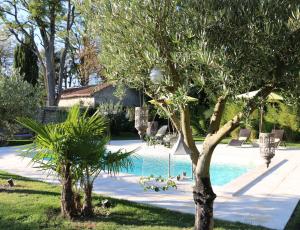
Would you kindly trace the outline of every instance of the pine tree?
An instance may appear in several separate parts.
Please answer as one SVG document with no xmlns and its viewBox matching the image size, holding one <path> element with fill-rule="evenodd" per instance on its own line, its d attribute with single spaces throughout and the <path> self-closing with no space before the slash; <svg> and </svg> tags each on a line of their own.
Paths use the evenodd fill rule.
<svg viewBox="0 0 300 230">
<path fill-rule="evenodd" d="M 39 73 L 38 62 L 38 58 L 36 54 L 32 51 L 34 50 L 33 45 L 32 38 L 28 36 L 26 36 L 24 41 L 23 43 L 16 46 L 14 53 L 14 68 L 18 70 L 20 74 L 20 75 L 24 77 L 24 80 L 28 82 L 34 86 L 37 84 L 38 80 Z"/>
</svg>

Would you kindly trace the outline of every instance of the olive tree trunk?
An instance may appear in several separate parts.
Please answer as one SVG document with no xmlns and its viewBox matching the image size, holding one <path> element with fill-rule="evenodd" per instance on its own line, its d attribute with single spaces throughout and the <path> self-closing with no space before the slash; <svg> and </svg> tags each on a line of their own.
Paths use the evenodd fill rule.
<svg viewBox="0 0 300 230">
<path fill-rule="evenodd" d="M 71 165 L 72 164 L 68 163 L 64 166 L 63 167 L 62 172 L 61 185 L 62 183 L 61 198 L 61 212 L 62 216 L 66 218 L 71 219 L 76 215 L 76 212 L 74 200 L 74 194 L 72 188 L 72 182 L 71 169 Z"/>
<path fill-rule="evenodd" d="M 214 148 L 209 147 L 209 145 L 206 141 L 206 143 L 203 147 L 202 151 L 197 163 L 194 174 L 195 176 L 195 184 L 193 190 L 193 197 L 195 205 L 195 230 L 204 230 L 213 229 L 213 206 L 216 195 L 213 191 L 211 184 L 210 175 L 209 171 L 211 158 Z"/>
<path fill-rule="evenodd" d="M 185 142 L 192 152 L 191 159 L 193 164 L 195 180 L 195 184 L 193 188 L 193 197 L 195 205 L 195 221 L 194 228 L 197 230 L 206 230 L 213 229 L 213 205 L 216 195 L 213 191 L 211 184 L 209 171 L 211 158 L 214 148 L 209 143 L 207 139 L 204 143 L 203 148 L 201 154 L 197 148 L 193 139 L 192 132 L 190 126 L 190 113 L 188 108 L 184 108 L 181 112 L 181 129 L 184 136 Z"/>
<path fill-rule="evenodd" d="M 213 191 L 209 177 L 205 177 L 201 178 L 196 180 L 198 180 L 195 185 L 193 191 L 193 197 L 195 204 L 195 222 L 194 229 L 197 230 L 204 230 L 213 229 L 213 209 L 214 199 L 216 198 L 216 194 Z"/>
</svg>

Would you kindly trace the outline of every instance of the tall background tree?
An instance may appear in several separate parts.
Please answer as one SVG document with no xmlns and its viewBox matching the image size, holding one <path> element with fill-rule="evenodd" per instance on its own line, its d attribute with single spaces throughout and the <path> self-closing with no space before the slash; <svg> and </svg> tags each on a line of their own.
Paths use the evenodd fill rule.
<svg viewBox="0 0 300 230">
<path fill-rule="evenodd" d="M 99 52 L 100 46 L 100 41 L 91 37 L 89 29 L 86 24 L 85 18 L 81 16 L 76 16 L 76 28 L 71 35 L 71 55 L 70 55 L 72 62 L 72 68 L 74 78 L 78 81 L 81 86 L 85 86 L 89 84 L 92 77 L 99 78 L 100 81 L 101 76 L 101 72 L 102 66 L 97 56 Z"/>
<path fill-rule="evenodd" d="M 98 51 L 99 50 L 97 44 L 98 43 L 94 41 L 86 35 L 82 37 L 82 43 L 79 49 L 77 54 L 79 59 L 78 69 L 80 78 L 79 78 L 81 86 L 85 86 L 89 84 L 89 81 L 92 74 L 100 75 L 101 67 L 100 63 L 97 57 Z"/>
<path fill-rule="evenodd" d="M 195 172 L 195 185 L 193 191 L 193 195 L 196 207 L 195 220 L 195 229 L 213 229 L 213 203 L 216 196 L 212 188 L 210 178 L 210 162 L 215 148 L 221 140 L 240 125 L 268 95 L 271 91 L 276 90 L 288 95 L 295 100 L 299 98 L 299 40 L 300 32 L 299 17 L 299 2 L 294 0 L 280 0 L 270 1 L 260 0 L 246 1 L 242 0 L 222 1 L 144 1 L 140 0 L 130 1 L 97 0 L 92 2 L 88 1 L 77 1 L 88 22 L 96 38 L 101 40 L 101 53 L 100 57 L 106 71 L 105 75 L 111 80 L 144 90 L 146 94 L 157 101 L 157 106 L 169 116 L 178 131 L 183 134 L 185 143 L 192 151 L 191 158 Z M 193 139 L 190 125 L 191 115 L 187 97 L 195 87 L 202 90 L 213 99 L 215 103 L 204 143 L 202 149 L 198 150 Z M 221 120 L 227 102 L 237 94 L 246 92 L 253 89 L 260 90 L 256 96 L 242 105 L 239 112 L 221 127 Z M 153 68 L 160 69 L 163 74 L 163 79 L 156 84 L 150 81 L 149 74 Z M 167 97 L 174 103 L 169 104 L 160 99 Z"/>
<path fill-rule="evenodd" d="M 11 74 L 12 72 L 13 54 L 13 41 L 7 32 L 7 31 L 4 30 L 3 26 L 0 26 L 0 74 L 7 75 Z"/>
<path fill-rule="evenodd" d="M 24 79 L 26 81 L 34 86 L 37 84 L 39 76 L 38 59 L 38 58 L 34 51 L 34 45 L 33 36 L 29 37 L 27 35 L 22 43 L 17 45 L 14 52 L 14 67 L 20 74 Z"/>
<path fill-rule="evenodd" d="M 62 82 L 65 72 L 65 64 L 68 51 L 69 53 L 70 43 L 69 38 L 70 32 L 73 26 L 75 15 L 75 9 L 70 0 L 36 0 L 22 1 L 9 0 L 5 1 L 1 1 L 0 11 L 1 23 L 8 29 L 10 33 L 14 35 L 18 42 L 23 43 L 21 35 L 24 35 L 30 37 L 30 30 L 34 30 L 38 32 L 34 40 L 33 46 L 33 50 L 36 54 L 38 58 L 43 71 L 45 84 L 47 93 L 47 105 L 53 106 L 57 103 L 58 96 L 62 89 Z M 55 77 L 55 53 L 59 46 L 60 58 L 58 83 L 56 86 Z"/>
</svg>

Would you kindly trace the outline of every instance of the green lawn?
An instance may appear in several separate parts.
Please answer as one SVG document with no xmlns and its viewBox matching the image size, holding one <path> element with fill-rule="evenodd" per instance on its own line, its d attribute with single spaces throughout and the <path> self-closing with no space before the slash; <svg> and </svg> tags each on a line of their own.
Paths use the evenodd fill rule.
<svg viewBox="0 0 300 230">
<path fill-rule="evenodd" d="M 287 142 L 285 143 L 287 147 L 295 147 L 300 148 L 300 143 L 292 142 Z M 195 141 L 202 142 L 204 141 L 205 137 L 199 136 L 195 136 L 194 139 Z M 222 140 L 221 143 L 224 144 L 228 144 L 231 139 L 232 138 L 226 138 Z"/>
<path fill-rule="evenodd" d="M 111 136 L 111 140 L 138 140 L 140 139 L 138 135 L 138 134 L 130 132 L 123 132 L 118 135 L 113 135 Z"/>
<path fill-rule="evenodd" d="M 87 220 L 80 218 L 71 222 L 63 219 L 59 216 L 59 201 L 60 197 L 59 190 L 59 186 L 51 184 L 35 181 L 15 175 L 11 175 L 0 170 L 0 229 L 18 230 L 31 229 L 29 230 L 40 229 L 101 229 L 105 230 L 120 229 L 136 229 L 140 230 L 151 229 L 167 230 L 186 229 L 192 229 L 194 219 L 192 215 L 170 211 L 163 209 L 121 200 L 108 198 L 112 201 L 113 207 L 107 210 L 97 207 L 97 215 L 93 218 Z M 234 230 L 241 229 L 265 229 L 261 227 L 255 227 L 238 223 L 234 223 L 217 220 L 215 222 L 215 229 L 230 229 Z M 13 178 L 16 184 L 14 188 L 10 189 L 3 186 L 8 178 Z M 100 202 L 104 198 L 100 196 L 95 196 L 94 199 L 96 204 Z M 297 225 L 292 225 L 290 229 L 298 229 L 292 227 Z M 300 216 L 299 212 L 295 218 Z"/>
<path fill-rule="evenodd" d="M 286 226 L 285 230 L 293 230 L 300 229 L 300 202 L 298 202 L 298 204 L 293 213 L 289 221 Z"/>
<path fill-rule="evenodd" d="M 194 140 L 198 142 L 203 142 L 205 139 L 205 137 L 201 136 L 196 136 L 195 135 Z M 231 139 L 232 138 L 226 138 L 222 140 L 221 143 L 224 144 L 228 144 Z"/>
</svg>

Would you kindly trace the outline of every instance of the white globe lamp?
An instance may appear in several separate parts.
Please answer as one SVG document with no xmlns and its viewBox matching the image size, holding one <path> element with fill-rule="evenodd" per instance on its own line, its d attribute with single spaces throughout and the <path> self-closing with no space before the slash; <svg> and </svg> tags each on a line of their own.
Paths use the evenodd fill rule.
<svg viewBox="0 0 300 230">
<path fill-rule="evenodd" d="M 150 73 L 150 79 L 152 82 L 157 84 L 161 82 L 163 78 L 163 76 L 161 70 L 157 68 L 153 68 Z"/>
</svg>

